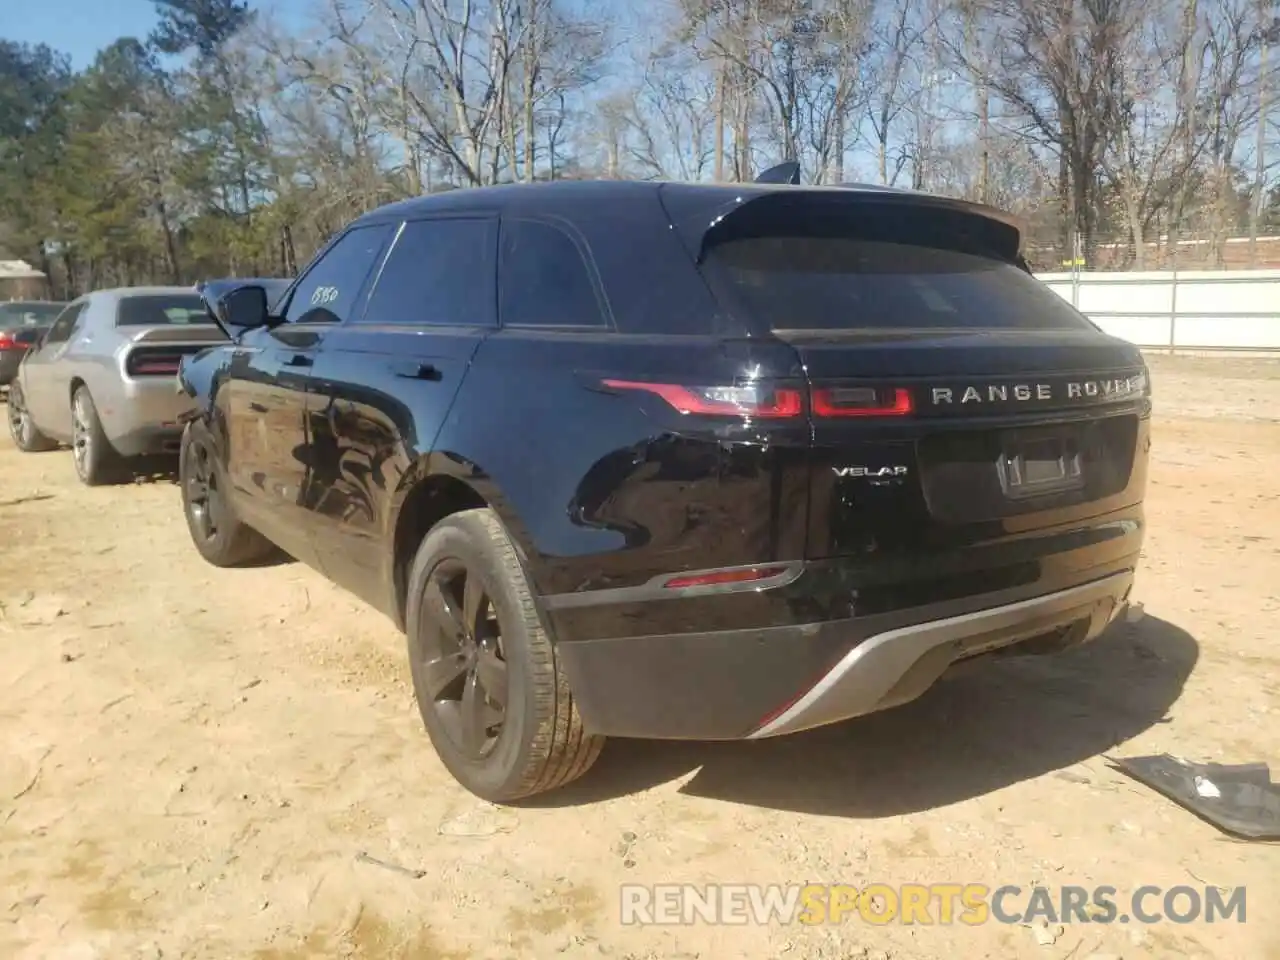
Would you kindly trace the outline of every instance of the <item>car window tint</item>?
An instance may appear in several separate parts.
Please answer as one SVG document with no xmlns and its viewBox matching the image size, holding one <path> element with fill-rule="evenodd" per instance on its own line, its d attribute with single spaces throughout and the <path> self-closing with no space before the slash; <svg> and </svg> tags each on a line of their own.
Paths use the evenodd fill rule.
<svg viewBox="0 0 1280 960">
<path fill-rule="evenodd" d="M 771 221 L 753 224 L 747 236 L 732 237 L 713 247 L 706 258 L 706 271 L 734 301 L 731 306 L 768 323 L 775 330 L 837 330 L 955 328 L 1002 329 L 1091 329 L 1087 321 L 1058 295 L 1016 265 L 982 246 L 976 218 L 963 219 L 927 209 L 875 210 L 869 206 L 854 217 L 839 209 L 824 212 L 805 209 L 802 216 L 780 213 Z"/>
<path fill-rule="evenodd" d="M 285 319 L 293 323 L 341 322 L 351 315 L 358 302 L 372 269 L 379 259 L 391 228 L 385 224 L 352 229 L 333 244 L 302 278 L 291 296 Z"/>
<path fill-rule="evenodd" d="M 201 296 L 194 294 L 149 294 L 125 297 L 120 300 L 117 316 L 117 326 L 150 326 L 212 323 Z"/>
<path fill-rule="evenodd" d="M 494 251 L 496 240 L 496 221 L 488 219 L 441 219 L 406 222 L 395 242 L 378 277 L 362 320 L 374 323 L 417 323 L 495 326 Z"/>
<path fill-rule="evenodd" d="M 27 302 L 20 301 L 0 304 L 0 329 L 17 328 L 21 327 L 32 328 L 48 326 L 66 307 L 66 303 L 44 302 Z"/>
<path fill-rule="evenodd" d="M 80 316 L 88 304 L 86 302 L 73 304 L 61 313 L 51 326 L 48 334 L 45 339 L 46 344 L 62 342 L 69 338 L 76 325 Z"/>
<path fill-rule="evenodd" d="M 503 220 L 500 258 L 500 311 L 503 326 L 602 326 L 605 322 L 589 269 L 577 245 L 567 232 L 550 223 L 526 220 Z"/>
</svg>

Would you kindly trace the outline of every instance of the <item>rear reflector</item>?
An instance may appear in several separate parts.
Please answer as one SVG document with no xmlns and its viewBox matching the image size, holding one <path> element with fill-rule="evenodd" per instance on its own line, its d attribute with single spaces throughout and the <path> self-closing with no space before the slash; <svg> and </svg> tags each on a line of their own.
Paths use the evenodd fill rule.
<svg viewBox="0 0 1280 960">
<path fill-rule="evenodd" d="M 618 390 L 642 391 L 658 396 L 682 414 L 760 418 L 791 418 L 801 416 L 803 408 L 801 391 L 794 389 L 775 389 L 760 385 L 736 386 L 689 386 L 608 379 L 601 382 L 604 386 Z"/>
<path fill-rule="evenodd" d="M 813 389 L 812 404 L 814 415 L 820 417 L 878 417 L 910 415 L 914 409 L 911 391 L 903 388 L 853 387 L 825 387 Z"/>
<path fill-rule="evenodd" d="M 693 587 L 746 583 L 770 579 L 786 573 L 789 568 L 783 565 L 742 569 L 715 571 L 706 573 L 675 577 L 666 581 L 663 585 L 665 589 L 681 589 Z"/>
<path fill-rule="evenodd" d="M 755 735 L 783 716 L 801 701 L 827 675 L 834 669 L 834 665 L 816 674 L 793 696 L 762 717 L 751 731 L 751 735 Z"/>
</svg>

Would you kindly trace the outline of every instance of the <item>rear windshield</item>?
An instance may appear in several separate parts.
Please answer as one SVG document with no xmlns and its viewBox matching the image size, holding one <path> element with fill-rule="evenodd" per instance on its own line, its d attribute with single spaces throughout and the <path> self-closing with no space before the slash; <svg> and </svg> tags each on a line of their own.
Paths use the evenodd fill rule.
<svg viewBox="0 0 1280 960">
<path fill-rule="evenodd" d="M 212 323 L 201 296 L 194 294 L 186 295 L 182 294 L 162 295 L 132 295 L 120 300 L 117 319 L 117 326 L 151 326 Z"/>
<path fill-rule="evenodd" d="M 10 302 L 0 304 L 0 328 L 37 327 L 49 325 L 65 307 L 66 303 L 38 302 Z"/>
<path fill-rule="evenodd" d="M 894 230 L 892 238 L 870 229 L 832 229 L 832 224 L 805 223 L 802 227 L 728 240 L 712 248 L 706 260 L 710 276 L 751 316 L 775 330 L 863 330 L 946 328 L 1092 329 L 1089 323 L 1056 294 L 1015 265 L 1001 259 L 965 249 L 961 242 L 950 247 L 946 237 L 904 237 L 902 228 Z"/>
</svg>

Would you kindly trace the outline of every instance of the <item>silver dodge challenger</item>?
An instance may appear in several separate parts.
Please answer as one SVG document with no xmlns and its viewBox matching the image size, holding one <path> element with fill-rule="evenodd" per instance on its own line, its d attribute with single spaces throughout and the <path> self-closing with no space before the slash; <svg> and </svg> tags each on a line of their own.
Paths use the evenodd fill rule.
<svg viewBox="0 0 1280 960">
<path fill-rule="evenodd" d="M 188 287 L 137 287 L 94 291 L 71 302 L 24 357 L 8 394 L 8 420 L 14 443 L 25 452 L 47 451 L 65 443 L 72 446 L 76 471 L 83 482 L 92 486 L 119 478 L 132 457 L 177 452 L 182 428 L 180 416 L 190 408 L 190 398 L 178 392 L 176 375 L 183 357 L 226 341 L 197 292 Z"/>
</svg>

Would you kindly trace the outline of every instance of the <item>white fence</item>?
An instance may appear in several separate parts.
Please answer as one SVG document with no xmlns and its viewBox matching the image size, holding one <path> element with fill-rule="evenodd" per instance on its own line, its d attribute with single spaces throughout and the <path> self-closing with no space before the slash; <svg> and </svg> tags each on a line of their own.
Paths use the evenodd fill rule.
<svg viewBox="0 0 1280 960">
<path fill-rule="evenodd" d="M 1237 270 L 1225 271 L 1039 273 L 1038 278 L 1108 332 L 1143 347 L 1191 350 L 1235 350 L 1280 351 L 1280 270 Z"/>
</svg>

